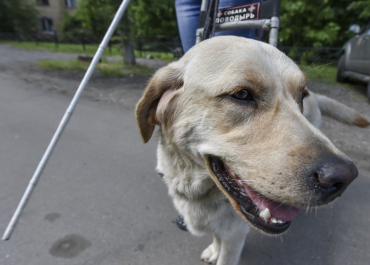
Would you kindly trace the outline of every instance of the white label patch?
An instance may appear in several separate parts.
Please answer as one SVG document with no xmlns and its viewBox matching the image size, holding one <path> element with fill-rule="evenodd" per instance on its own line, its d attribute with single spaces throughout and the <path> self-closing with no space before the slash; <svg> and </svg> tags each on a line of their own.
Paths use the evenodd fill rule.
<svg viewBox="0 0 370 265">
<path fill-rule="evenodd" d="M 250 4 L 242 6 L 227 8 L 223 9 L 219 9 L 216 18 L 216 24 L 221 24 L 227 22 L 239 21 L 248 20 L 255 20 L 259 19 L 259 13 L 260 3 L 252 3 L 254 4 Z"/>
</svg>

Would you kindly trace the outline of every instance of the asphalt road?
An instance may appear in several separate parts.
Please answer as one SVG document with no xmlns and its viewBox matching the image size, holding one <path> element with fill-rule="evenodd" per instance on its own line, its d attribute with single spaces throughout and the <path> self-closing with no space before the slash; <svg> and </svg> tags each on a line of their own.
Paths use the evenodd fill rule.
<svg viewBox="0 0 370 265">
<path fill-rule="evenodd" d="M 133 110 L 110 104 L 82 99 L 79 104 L 72 119 L 49 162 L 11 240 L 7 242 L 0 242 L 0 265 L 93 264 L 149 264 L 168 265 L 203 264 L 199 258 L 202 251 L 212 241 L 209 236 L 198 238 L 177 229 L 173 221 L 177 215 L 167 194 L 166 187 L 154 170 L 156 162 L 154 139 L 144 146 L 141 141 L 135 122 Z M 369 200 L 370 172 L 360 168 L 360 176 L 333 206 L 307 213 L 301 212 L 286 236 L 270 238 L 253 231 L 247 237 L 240 264 L 334 264 L 369 264 L 370 256 L 370 205 Z M 4 231 L 36 167 L 71 99 L 69 95 L 44 90 L 18 77 L 0 72 L 0 233 Z"/>
</svg>

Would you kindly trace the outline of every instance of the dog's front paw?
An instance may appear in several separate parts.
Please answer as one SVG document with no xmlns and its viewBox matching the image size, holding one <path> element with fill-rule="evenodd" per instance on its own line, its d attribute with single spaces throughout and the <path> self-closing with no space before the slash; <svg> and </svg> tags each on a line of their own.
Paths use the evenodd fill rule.
<svg viewBox="0 0 370 265">
<path fill-rule="evenodd" d="M 207 247 L 202 253 L 201 256 L 201 260 L 208 263 L 209 264 L 216 264 L 216 262 L 218 258 L 220 250 L 220 248 L 218 244 L 213 243 Z"/>
</svg>

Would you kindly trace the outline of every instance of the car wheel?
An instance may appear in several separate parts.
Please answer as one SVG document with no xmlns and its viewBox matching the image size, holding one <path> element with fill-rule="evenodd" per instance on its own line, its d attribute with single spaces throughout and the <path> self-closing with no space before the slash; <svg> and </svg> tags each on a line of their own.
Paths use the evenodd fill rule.
<svg viewBox="0 0 370 265">
<path fill-rule="evenodd" d="M 368 82 L 367 87 L 367 96 L 370 101 L 370 82 Z"/>
<path fill-rule="evenodd" d="M 339 60 L 337 68 L 337 72 L 336 79 L 337 81 L 342 83 L 346 81 L 347 79 L 348 78 L 344 77 L 345 67 L 345 54 L 342 54 Z"/>
</svg>

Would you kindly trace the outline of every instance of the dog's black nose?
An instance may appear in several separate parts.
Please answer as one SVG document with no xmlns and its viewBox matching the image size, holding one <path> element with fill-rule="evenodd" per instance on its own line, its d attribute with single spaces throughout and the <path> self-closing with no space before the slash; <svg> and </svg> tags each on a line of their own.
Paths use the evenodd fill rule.
<svg viewBox="0 0 370 265">
<path fill-rule="evenodd" d="M 358 176 L 358 171 L 355 165 L 351 162 L 347 160 L 346 161 L 337 159 L 332 159 L 322 165 L 314 174 L 315 178 L 319 185 L 318 187 L 316 186 L 321 194 L 324 202 L 330 202 L 335 198 L 341 195 L 349 184 Z"/>
</svg>

